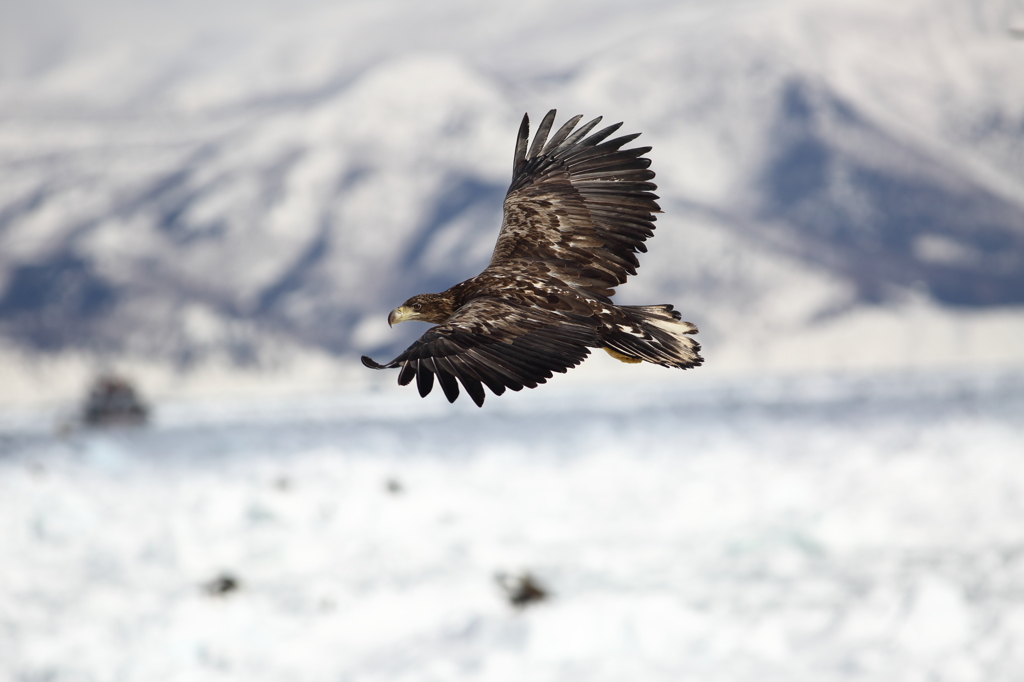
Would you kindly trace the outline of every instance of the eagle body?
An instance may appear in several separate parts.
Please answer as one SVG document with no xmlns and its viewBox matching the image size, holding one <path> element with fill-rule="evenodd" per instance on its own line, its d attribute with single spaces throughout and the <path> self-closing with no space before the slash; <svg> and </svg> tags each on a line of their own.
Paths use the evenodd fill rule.
<svg viewBox="0 0 1024 682">
<path fill-rule="evenodd" d="M 436 378 L 449 401 L 457 399 L 461 384 L 477 405 L 484 404 L 484 385 L 497 395 L 543 383 L 556 372 L 564 373 L 584 360 L 592 348 L 603 348 L 616 359 L 685 369 L 701 365 L 700 346 L 692 337 L 698 330 L 669 305 L 619 306 L 611 301 L 615 288 L 636 272 L 638 252 L 646 252 L 644 241 L 653 235 L 655 215 L 659 211 L 647 147 L 621 149 L 638 134 L 608 139 L 622 124 L 616 124 L 586 136 L 601 121 L 600 116 L 576 129 L 581 116 L 570 119 L 548 140 L 555 115 L 554 109 L 545 116 L 529 149 L 529 119 L 525 115 L 517 138 L 512 182 L 504 202 L 504 218 L 490 263 L 483 272 L 440 293 L 415 295 L 389 314 L 389 324 L 415 319 L 436 324 L 394 360 L 383 365 L 363 356 L 363 364 L 374 369 L 400 368 L 398 382 L 405 386 L 415 379 L 421 396 L 429 394 Z"/>
</svg>

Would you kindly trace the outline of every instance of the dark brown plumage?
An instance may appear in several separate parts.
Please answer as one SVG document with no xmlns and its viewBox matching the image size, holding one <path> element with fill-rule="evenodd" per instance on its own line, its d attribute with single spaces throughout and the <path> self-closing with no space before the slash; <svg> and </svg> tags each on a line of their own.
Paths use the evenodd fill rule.
<svg viewBox="0 0 1024 682">
<path fill-rule="evenodd" d="M 698 331 L 669 305 L 617 306 L 610 301 L 615 288 L 636 272 L 638 252 L 646 252 L 644 241 L 653 235 L 655 215 L 659 211 L 647 147 L 621 149 L 639 134 L 609 138 L 622 124 L 614 124 L 587 136 L 600 121 L 600 116 L 576 129 L 581 116 L 570 119 L 548 140 L 555 114 L 553 109 L 544 117 L 529 149 L 529 119 L 525 115 L 517 137 L 512 182 L 504 202 L 504 218 L 490 263 L 483 272 L 438 294 L 422 294 L 411 298 L 389 314 L 389 324 L 418 319 L 436 324 L 392 362 L 382 365 L 365 356 L 362 364 L 375 369 L 400 368 L 398 382 L 405 386 L 415 380 L 422 397 L 432 391 L 435 375 L 449 401 L 457 399 L 461 384 L 477 405 L 484 404 L 484 385 L 497 395 L 534 387 L 580 363 L 594 347 L 603 348 L 622 362 L 647 362 L 684 369 L 701 365 L 700 345 L 690 336 Z"/>
</svg>

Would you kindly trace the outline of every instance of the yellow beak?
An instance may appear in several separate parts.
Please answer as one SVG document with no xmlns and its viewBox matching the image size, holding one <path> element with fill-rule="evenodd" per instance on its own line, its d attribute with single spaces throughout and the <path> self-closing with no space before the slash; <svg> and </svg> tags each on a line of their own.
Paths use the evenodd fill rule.
<svg viewBox="0 0 1024 682">
<path fill-rule="evenodd" d="M 389 326 L 392 326 L 397 323 L 405 321 L 411 317 L 412 311 L 403 306 L 400 306 L 389 313 L 388 320 Z"/>
</svg>

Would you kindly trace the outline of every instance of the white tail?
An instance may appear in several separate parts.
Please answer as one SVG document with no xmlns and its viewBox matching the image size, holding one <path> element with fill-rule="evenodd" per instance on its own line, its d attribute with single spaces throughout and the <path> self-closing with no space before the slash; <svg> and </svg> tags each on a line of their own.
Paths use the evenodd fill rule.
<svg viewBox="0 0 1024 682">
<path fill-rule="evenodd" d="M 617 306 L 633 324 L 619 325 L 617 329 L 603 336 L 604 348 L 614 357 L 625 362 L 645 361 L 667 367 L 675 367 L 684 369 L 701 365 L 703 360 L 699 353 L 701 346 L 691 335 L 699 331 L 692 323 L 681 320 L 681 316 L 670 304 L 643 306 Z"/>
</svg>

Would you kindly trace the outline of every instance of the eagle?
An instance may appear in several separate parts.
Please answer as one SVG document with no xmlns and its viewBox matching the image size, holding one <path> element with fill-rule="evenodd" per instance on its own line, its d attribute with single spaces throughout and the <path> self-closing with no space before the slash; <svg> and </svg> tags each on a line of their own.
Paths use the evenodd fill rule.
<svg viewBox="0 0 1024 682">
<path fill-rule="evenodd" d="M 415 380 L 421 397 L 430 394 L 436 378 L 449 402 L 457 400 L 461 385 L 479 407 L 485 402 L 485 386 L 495 394 L 535 387 L 581 363 L 594 347 L 602 349 L 618 360 L 629 363 L 647 362 L 686 370 L 703 364 L 694 324 L 684 321 L 672 305 L 615 305 L 610 298 L 639 265 L 636 253 L 647 251 L 644 241 L 653 236 L 655 213 L 660 213 L 647 147 L 623 148 L 640 133 L 610 138 L 623 124 L 617 123 L 590 134 L 603 118 L 598 117 L 577 128 L 581 115 L 569 119 L 548 139 L 557 111 L 548 111 L 530 144 L 529 115 L 524 115 L 516 140 L 512 180 L 504 200 L 503 219 L 490 262 L 481 273 L 442 292 L 414 295 L 388 314 L 389 325 L 414 319 L 435 324 L 397 358 L 383 365 L 364 355 L 361 363 L 372 369 L 399 368 L 398 383 L 404 386 Z"/>
</svg>

